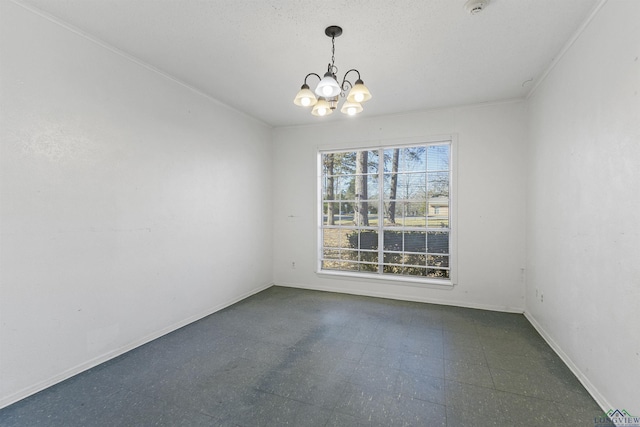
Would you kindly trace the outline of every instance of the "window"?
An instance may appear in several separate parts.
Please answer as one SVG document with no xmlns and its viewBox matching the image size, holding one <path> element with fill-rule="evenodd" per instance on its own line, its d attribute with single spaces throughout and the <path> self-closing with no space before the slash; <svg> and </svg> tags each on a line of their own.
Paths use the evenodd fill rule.
<svg viewBox="0 0 640 427">
<path fill-rule="evenodd" d="M 319 151 L 320 200 L 319 271 L 323 273 L 353 275 L 429 282 L 450 283 L 451 277 L 452 254 L 451 247 L 452 222 L 450 214 L 451 199 L 450 195 L 452 146 L 451 141 L 348 151 Z"/>
</svg>

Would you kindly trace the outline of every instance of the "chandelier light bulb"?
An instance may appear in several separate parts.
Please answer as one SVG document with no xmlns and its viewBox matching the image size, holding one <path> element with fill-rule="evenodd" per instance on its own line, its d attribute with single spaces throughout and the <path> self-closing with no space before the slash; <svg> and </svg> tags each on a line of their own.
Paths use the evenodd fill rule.
<svg viewBox="0 0 640 427">
<path fill-rule="evenodd" d="M 318 100 L 318 101 L 314 106 L 312 110 L 312 115 L 321 117 L 329 115 L 334 111 L 331 108 L 331 104 L 325 99 L 322 98 Z"/>
<path fill-rule="evenodd" d="M 338 83 L 335 78 L 331 73 L 332 72 L 327 72 L 320 81 L 315 89 L 315 93 L 319 96 L 323 97 L 328 98 L 334 97 L 340 94 L 341 89 Z"/>
<path fill-rule="evenodd" d="M 361 103 L 366 101 L 370 99 L 371 95 L 367 87 L 366 87 L 361 79 L 358 79 L 355 84 L 352 88 L 347 96 L 347 100 L 353 102 Z"/>
<path fill-rule="evenodd" d="M 314 94 L 309 88 L 309 86 L 305 83 L 297 94 L 293 102 L 299 106 L 306 107 L 314 105 L 318 101 Z"/>
<path fill-rule="evenodd" d="M 358 103 L 354 102 L 351 102 L 347 100 L 343 105 L 340 111 L 344 114 L 351 116 L 355 115 L 363 111 L 362 105 Z"/>
</svg>

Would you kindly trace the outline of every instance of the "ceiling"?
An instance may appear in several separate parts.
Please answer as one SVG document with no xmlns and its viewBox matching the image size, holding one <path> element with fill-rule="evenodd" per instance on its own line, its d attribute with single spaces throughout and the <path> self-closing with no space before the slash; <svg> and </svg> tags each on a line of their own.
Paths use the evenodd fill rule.
<svg viewBox="0 0 640 427">
<path fill-rule="evenodd" d="M 471 15 L 464 10 L 465 0 L 326 0 L 319 2 L 296 0 L 21 0 L 30 5 L 156 68 L 230 106 L 275 127 L 339 120 L 358 120 L 338 113 L 322 118 L 312 116 L 308 110 L 294 105 L 292 101 L 308 72 L 324 73 L 331 58 L 331 40 L 323 32 L 328 25 L 340 25 L 344 33 L 336 39 L 335 63 L 339 79 L 349 68 L 357 68 L 374 97 L 364 105 L 363 116 L 386 115 L 447 106 L 479 103 L 524 97 L 601 0 L 492 0 L 482 13 Z M 313 89 L 317 80 L 309 79 Z"/>
</svg>

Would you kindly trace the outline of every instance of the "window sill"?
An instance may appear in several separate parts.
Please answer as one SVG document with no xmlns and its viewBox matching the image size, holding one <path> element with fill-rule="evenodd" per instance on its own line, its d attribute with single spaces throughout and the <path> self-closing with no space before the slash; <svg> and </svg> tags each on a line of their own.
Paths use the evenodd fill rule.
<svg viewBox="0 0 640 427">
<path fill-rule="evenodd" d="M 316 272 L 316 275 L 323 278 L 361 281 L 371 281 L 382 282 L 393 285 L 400 285 L 418 287 L 429 287 L 445 289 L 452 289 L 455 285 L 452 280 L 423 278 L 416 278 L 404 276 L 395 276 L 360 273 L 347 273 L 340 271 L 321 270 Z"/>
</svg>

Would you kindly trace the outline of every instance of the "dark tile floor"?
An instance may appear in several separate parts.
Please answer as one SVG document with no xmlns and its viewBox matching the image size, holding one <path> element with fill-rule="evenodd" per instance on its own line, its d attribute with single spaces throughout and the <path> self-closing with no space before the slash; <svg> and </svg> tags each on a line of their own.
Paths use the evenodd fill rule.
<svg viewBox="0 0 640 427">
<path fill-rule="evenodd" d="M 239 303 L 1 410 L 0 426 L 450 426 L 592 426 L 601 410 L 575 377 L 521 315 L 277 287 L 273 287 Z"/>
</svg>

